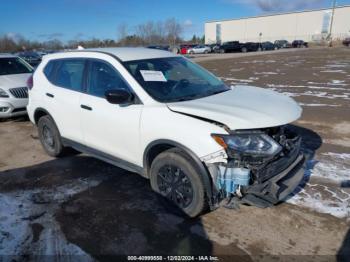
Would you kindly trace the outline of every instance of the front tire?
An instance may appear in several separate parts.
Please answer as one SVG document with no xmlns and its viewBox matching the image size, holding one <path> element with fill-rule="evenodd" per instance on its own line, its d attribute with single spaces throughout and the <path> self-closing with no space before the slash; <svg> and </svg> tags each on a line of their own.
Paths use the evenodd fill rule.
<svg viewBox="0 0 350 262">
<path fill-rule="evenodd" d="M 43 147 L 47 154 L 53 157 L 59 157 L 63 155 L 65 151 L 65 148 L 62 143 L 60 134 L 58 129 L 52 118 L 50 116 L 46 115 L 46 116 L 41 117 L 38 122 L 38 133 L 40 141 Z"/>
<path fill-rule="evenodd" d="M 151 186 L 154 191 L 167 198 L 171 201 L 190 217 L 195 217 L 201 214 L 206 209 L 207 205 L 205 194 L 205 187 L 201 177 L 194 163 L 194 161 L 179 149 L 170 149 L 158 155 L 152 163 L 150 171 L 150 178 Z"/>
</svg>

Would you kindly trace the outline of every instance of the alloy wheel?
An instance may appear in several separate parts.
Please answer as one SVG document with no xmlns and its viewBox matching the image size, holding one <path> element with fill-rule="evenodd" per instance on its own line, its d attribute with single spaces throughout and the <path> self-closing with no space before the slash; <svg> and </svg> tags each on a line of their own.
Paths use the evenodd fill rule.
<svg viewBox="0 0 350 262">
<path fill-rule="evenodd" d="M 190 180 L 186 174 L 179 168 L 171 165 L 167 165 L 162 167 L 159 171 L 157 175 L 157 182 L 160 193 L 172 201 L 177 205 L 182 208 L 186 208 L 192 203 L 193 199 L 193 188 Z"/>
<path fill-rule="evenodd" d="M 52 149 L 53 149 L 55 145 L 54 138 L 52 131 L 47 125 L 44 125 L 42 130 L 43 140 L 44 144 L 48 147 Z"/>
</svg>

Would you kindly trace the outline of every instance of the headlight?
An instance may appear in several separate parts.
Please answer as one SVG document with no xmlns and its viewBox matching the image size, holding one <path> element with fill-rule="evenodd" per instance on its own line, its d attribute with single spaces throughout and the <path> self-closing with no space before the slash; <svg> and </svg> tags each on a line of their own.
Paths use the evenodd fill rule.
<svg viewBox="0 0 350 262">
<path fill-rule="evenodd" d="M 213 134 L 212 136 L 214 140 L 226 149 L 233 151 L 233 153 L 255 155 L 265 156 L 269 156 L 277 154 L 283 148 L 279 144 L 266 134 L 262 133 L 236 133 L 238 134 L 226 135 L 219 135 Z"/>
<path fill-rule="evenodd" d="M 0 88 L 0 97 L 3 98 L 9 98 L 9 96 L 4 90 Z"/>
</svg>

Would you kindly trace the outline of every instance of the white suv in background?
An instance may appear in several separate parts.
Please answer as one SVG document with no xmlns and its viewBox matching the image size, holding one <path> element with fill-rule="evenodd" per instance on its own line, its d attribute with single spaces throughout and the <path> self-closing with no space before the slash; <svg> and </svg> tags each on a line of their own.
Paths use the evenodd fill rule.
<svg viewBox="0 0 350 262">
<path fill-rule="evenodd" d="M 33 72 L 33 68 L 21 58 L 8 54 L 0 54 L 0 119 L 13 117 L 26 114 L 26 107 L 28 103 L 28 98 L 27 81 Z"/>
<path fill-rule="evenodd" d="M 300 152 L 300 138 L 286 125 L 300 117 L 301 109 L 293 99 L 272 91 L 254 87 L 239 86 L 230 88 L 212 74 L 185 58 L 166 51 L 141 48 L 108 48 L 76 51 L 46 55 L 33 76 L 33 86 L 30 86 L 28 111 L 31 121 L 38 126 L 39 138 L 47 153 L 55 157 L 62 156 L 66 147 L 70 147 L 149 178 L 152 189 L 171 200 L 192 218 L 208 208 L 215 209 L 223 199 L 229 199 L 231 203 L 243 203 L 265 207 L 278 203 L 291 193 L 303 179 L 303 156 Z"/>
</svg>

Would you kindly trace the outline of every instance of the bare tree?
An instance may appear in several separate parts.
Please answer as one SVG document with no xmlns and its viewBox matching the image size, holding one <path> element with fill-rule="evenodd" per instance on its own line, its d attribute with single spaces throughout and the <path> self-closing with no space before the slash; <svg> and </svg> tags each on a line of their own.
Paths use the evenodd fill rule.
<svg viewBox="0 0 350 262">
<path fill-rule="evenodd" d="M 118 38 L 119 44 L 123 46 L 127 44 L 126 43 L 125 40 L 128 35 L 128 25 L 125 23 L 123 23 L 119 25 L 117 29 Z"/>
<path fill-rule="evenodd" d="M 176 44 L 180 39 L 181 34 L 183 31 L 182 25 L 181 24 L 177 22 L 175 18 L 171 18 L 165 21 L 165 29 L 167 34 L 168 42 L 173 45 L 177 45 Z"/>
<path fill-rule="evenodd" d="M 131 34 L 128 26 L 124 23 L 119 25 L 117 29 L 118 37 L 118 42 L 111 39 L 102 39 L 93 38 L 89 40 L 85 40 L 77 39 L 69 41 L 65 44 L 58 39 L 54 39 L 44 42 L 31 41 L 19 35 L 12 37 L 8 35 L 0 36 L 0 52 L 13 52 L 25 50 L 38 50 L 42 49 L 51 50 L 60 50 L 66 48 L 76 48 L 80 45 L 86 48 L 99 47 L 130 46 L 136 46 L 154 44 L 164 44 L 175 45 L 181 41 L 182 41 L 181 36 L 183 29 L 180 23 L 174 18 L 172 18 L 165 21 L 149 21 L 145 23 L 137 25 L 135 28 L 135 34 Z M 199 41 L 196 37 L 196 42 Z"/>
</svg>

